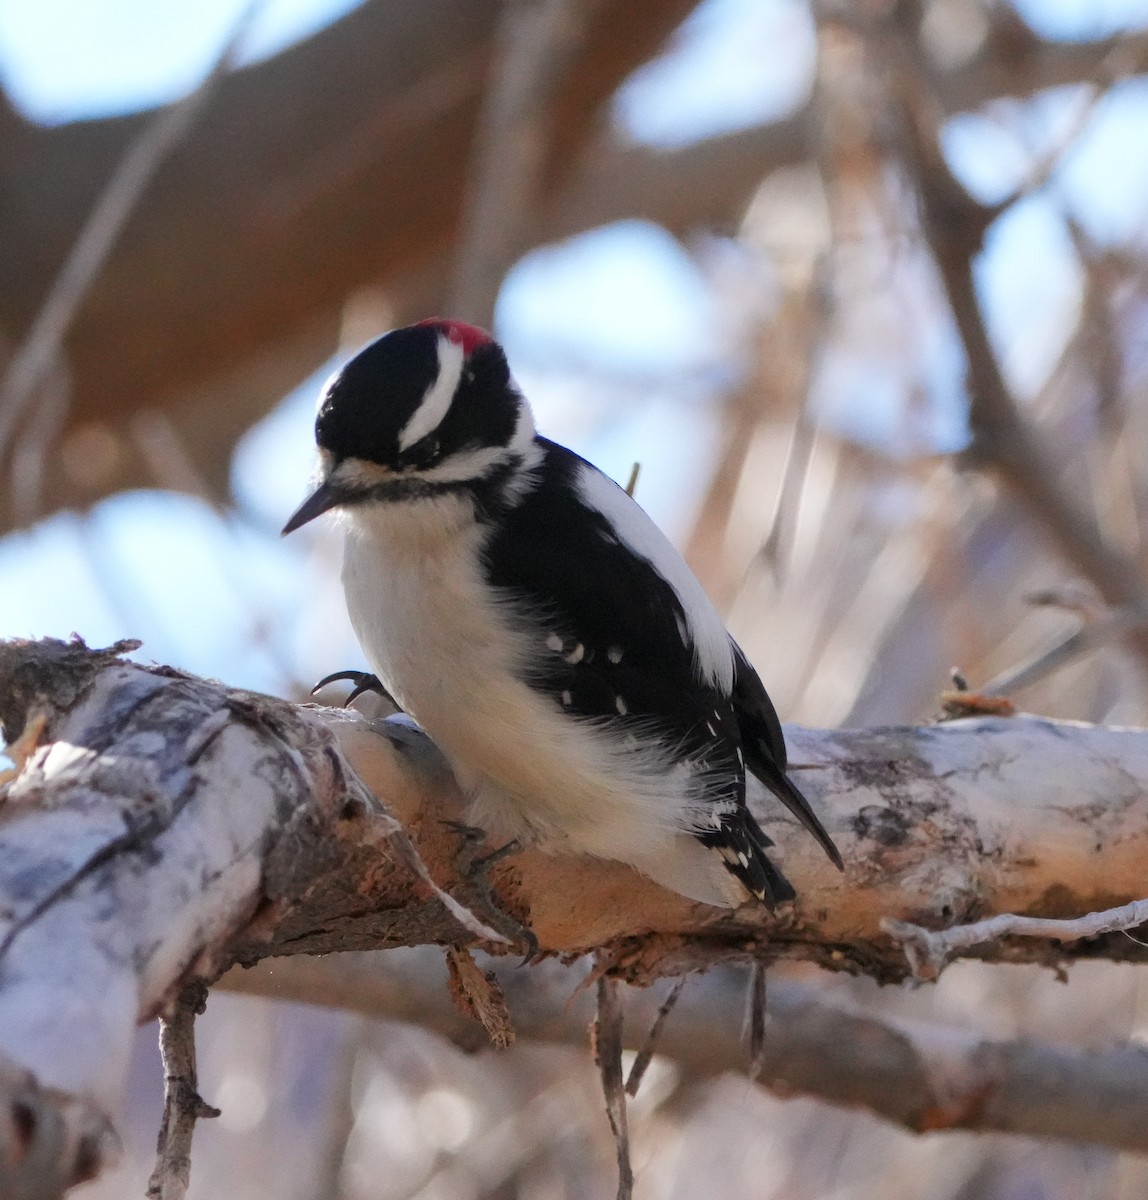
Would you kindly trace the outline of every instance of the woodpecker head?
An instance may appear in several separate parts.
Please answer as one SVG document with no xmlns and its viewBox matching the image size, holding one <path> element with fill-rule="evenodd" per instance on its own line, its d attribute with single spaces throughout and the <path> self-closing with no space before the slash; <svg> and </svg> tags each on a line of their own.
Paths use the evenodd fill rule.
<svg viewBox="0 0 1148 1200">
<path fill-rule="evenodd" d="M 323 393 L 315 426 L 322 473 L 319 485 L 284 526 L 286 535 L 332 507 L 410 499 L 473 488 L 518 466 L 535 433 L 529 409 L 511 379 L 503 350 L 485 331 L 458 321 L 434 319 L 391 331 L 365 347 L 334 376 Z"/>
</svg>

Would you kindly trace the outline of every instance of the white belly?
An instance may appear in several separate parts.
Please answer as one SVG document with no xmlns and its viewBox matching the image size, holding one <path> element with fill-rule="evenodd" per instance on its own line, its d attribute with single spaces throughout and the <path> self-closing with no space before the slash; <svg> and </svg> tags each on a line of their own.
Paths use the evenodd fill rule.
<svg viewBox="0 0 1148 1200">
<path fill-rule="evenodd" d="M 702 847 L 682 831 L 705 819 L 696 779 L 686 764 L 671 765 L 655 747 L 626 745 L 621 734 L 566 715 L 550 698 L 521 682 L 525 655 L 546 653 L 544 631 L 532 629 L 512 605 L 492 605 L 480 573 L 481 528 L 470 517 L 470 504 L 446 498 L 354 509 L 347 527 L 343 580 L 352 625 L 371 667 L 395 698 L 439 746 L 471 800 L 471 819 L 499 838 L 516 838 L 552 849 L 626 861 L 677 890 L 692 893 L 664 876 L 682 872 L 681 855 Z M 709 885 L 711 854 L 704 856 L 706 882 L 693 885 L 694 897 L 728 905 L 729 877 L 715 860 L 715 887 Z"/>
</svg>

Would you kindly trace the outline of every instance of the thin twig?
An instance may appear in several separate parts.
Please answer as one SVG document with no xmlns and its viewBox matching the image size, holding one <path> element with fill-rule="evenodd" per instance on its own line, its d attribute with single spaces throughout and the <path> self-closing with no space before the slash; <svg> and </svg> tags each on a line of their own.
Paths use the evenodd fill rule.
<svg viewBox="0 0 1148 1200">
<path fill-rule="evenodd" d="M 36 395 L 45 375 L 56 362 L 63 361 L 63 342 L 74 316 L 99 275 L 133 211 L 163 162 L 187 134 L 220 80 L 232 69 L 241 45 L 264 0 L 250 0 L 241 13 L 214 64 L 200 84 L 183 99 L 161 110 L 144 128 L 128 148 L 89 215 L 51 287 L 21 346 L 17 349 L 0 384 L 0 454 L 11 443 L 12 434 Z"/>
<path fill-rule="evenodd" d="M 634 497 L 640 474 L 641 464 L 639 461 L 635 461 L 632 466 L 628 480 L 625 486 L 626 494 L 632 498 Z"/>
<path fill-rule="evenodd" d="M 1100 103 L 1107 96 L 1107 90 L 1116 80 L 1109 71 L 1104 71 L 1102 80 L 1090 81 L 1085 85 L 1085 95 L 1077 97 L 1065 127 L 1051 145 L 1032 157 L 1020 183 L 999 205 L 1002 210 L 1041 191 L 1047 187 L 1070 152 L 1082 139 Z"/>
<path fill-rule="evenodd" d="M 676 981 L 660 1007 L 643 1044 L 632 1064 L 625 1085 L 625 1093 L 632 1098 L 637 1095 L 643 1078 L 657 1049 L 663 1028 L 681 993 L 686 981 L 684 977 Z"/>
<path fill-rule="evenodd" d="M 198 1093 L 194 1030 L 195 1017 L 203 1011 L 207 994 L 206 986 L 194 983 L 182 990 L 171 1015 L 160 1021 L 160 1046 L 165 1075 L 165 1100 L 157 1147 L 157 1160 L 145 1193 L 148 1200 L 182 1200 L 188 1189 L 191 1165 L 190 1153 L 195 1124 L 198 1119 L 218 1117 L 221 1111 L 205 1103 Z"/>
<path fill-rule="evenodd" d="M 1030 686 L 1085 654 L 1148 624 L 1148 606 L 1130 605 L 1086 624 L 1061 638 L 1029 659 L 996 675 L 979 690 L 983 695 L 1004 695 L 1024 687 Z"/>
<path fill-rule="evenodd" d="M 603 975 L 598 981 L 597 996 L 597 1017 L 592 1029 L 592 1046 L 595 1059 L 599 1068 L 610 1126 L 615 1140 L 619 1178 L 617 1200 L 631 1200 L 633 1188 L 633 1173 L 630 1159 L 626 1104 L 626 1091 L 623 1080 L 622 1061 L 623 1038 L 622 1033 L 623 1013 L 616 980 Z"/>
<path fill-rule="evenodd" d="M 756 1081 L 761 1077 L 765 1063 L 766 1000 L 767 996 L 765 967 L 760 963 L 754 963 L 751 970 L 747 1000 L 747 1020 L 750 1064 L 749 1073 L 751 1080 Z"/>
<path fill-rule="evenodd" d="M 64 426 L 70 405 L 70 377 L 62 363 L 57 363 L 45 371 L 38 393 L 38 402 L 17 442 L 11 462 L 11 487 L 13 519 L 18 524 L 30 523 L 41 514 L 44 478 L 50 452 Z"/>
<path fill-rule="evenodd" d="M 585 0 L 505 0 L 497 36 L 496 74 L 484 100 L 477 132 L 458 260 L 450 296 L 450 313 L 490 326 L 499 285 L 517 250 L 527 217 L 538 193 L 549 136 L 549 116 L 555 94 L 581 43 Z"/>
<path fill-rule="evenodd" d="M 1148 899 L 1143 899 L 1115 908 L 1092 912 L 1075 919 L 1038 918 L 1005 913 L 977 922 L 956 926 L 940 931 L 932 931 L 911 923 L 886 918 L 881 921 L 882 929 L 902 944 L 914 974 L 919 978 L 934 979 L 956 953 L 972 946 L 1010 936 L 1050 939 L 1065 942 L 1134 928 L 1148 921 Z"/>
<path fill-rule="evenodd" d="M 754 560 L 768 564 L 777 582 L 784 581 L 789 564 L 788 560 L 799 512 L 801 496 L 810 470 L 818 429 L 809 412 L 810 392 L 808 388 L 803 392 L 799 409 L 795 418 L 782 470 L 782 475 L 768 529 Z"/>
</svg>

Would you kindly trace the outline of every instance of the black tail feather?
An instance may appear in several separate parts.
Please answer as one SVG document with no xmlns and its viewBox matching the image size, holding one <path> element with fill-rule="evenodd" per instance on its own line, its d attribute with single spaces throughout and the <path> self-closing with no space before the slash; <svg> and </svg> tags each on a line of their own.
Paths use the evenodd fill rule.
<svg viewBox="0 0 1148 1200">
<path fill-rule="evenodd" d="M 755 753 L 750 753 L 750 747 L 746 747 L 747 755 L 747 765 L 753 774 L 775 795 L 817 840 L 833 864 L 840 870 L 844 869 L 842 858 L 839 851 L 812 808 L 808 800 L 773 759 L 765 746 L 758 744 Z"/>
<path fill-rule="evenodd" d="M 750 891 L 772 909 L 778 904 L 793 900 L 796 896 L 795 890 L 788 880 L 773 863 L 764 851 L 774 844 L 763 832 L 752 815 L 746 810 L 744 814 L 744 823 L 750 847 L 748 867 L 734 872 Z"/>
</svg>

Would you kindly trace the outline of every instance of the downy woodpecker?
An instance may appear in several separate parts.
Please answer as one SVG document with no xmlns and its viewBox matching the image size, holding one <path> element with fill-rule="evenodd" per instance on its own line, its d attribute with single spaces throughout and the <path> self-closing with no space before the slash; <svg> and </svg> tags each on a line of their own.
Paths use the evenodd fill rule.
<svg viewBox="0 0 1148 1200">
<path fill-rule="evenodd" d="M 786 775 L 786 750 L 778 717 L 761 682 L 679 553 L 627 493 L 580 456 L 536 433 L 530 408 L 511 377 L 503 350 L 487 333 L 459 321 L 432 320 L 392 331 L 367 346 L 334 376 L 324 392 L 316 423 L 322 480 L 284 527 L 289 533 L 329 509 L 340 510 L 345 532 L 343 582 L 352 625 L 375 677 L 441 748 L 470 801 L 470 819 L 491 835 L 552 851 L 621 860 L 674 892 L 713 905 L 733 907 L 754 896 L 770 905 L 794 897 L 793 888 L 765 854 L 771 844 L 745 805 L 747 769 L 786 805 L 840 867 L 840 855 L 807 801 Z"/>
</svg>

